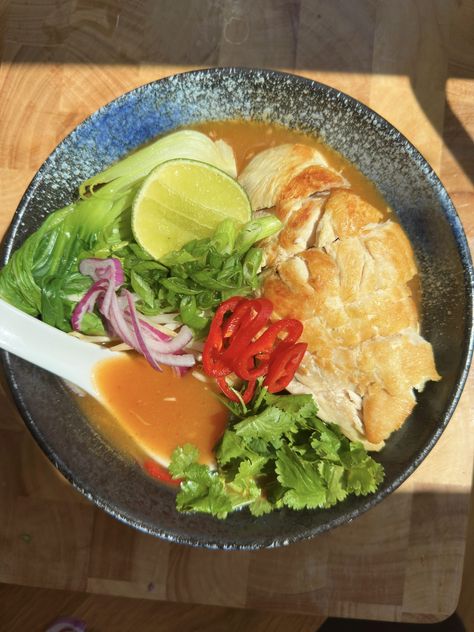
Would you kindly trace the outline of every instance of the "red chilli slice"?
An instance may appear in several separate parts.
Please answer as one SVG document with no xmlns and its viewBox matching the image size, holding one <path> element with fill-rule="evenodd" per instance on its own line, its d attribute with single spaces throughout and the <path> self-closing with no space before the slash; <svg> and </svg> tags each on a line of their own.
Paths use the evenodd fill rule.
<svg viewBox="0 0 474 632">
<path fill-rule="evenodd" d="M 233 369 L 238 376 L 245 380 L 255 379 L 264 375 L 268 372 L 270 362 L 273 354 L 276 353 L 280 345 L 284 344 L 288 346 L 294 344 L 299 338 L 303 331 L 303 326 L 301 322 L 295 319 L 283 319 L 274 323 L 260 336 L 255 341 L 251 343 L 237 356 L 233 365 Z M 278 340 L 278 336 L 283 333 L 286 333 L 285 339 Z"/>
<path fill-rule="evenodd" d="M 304 343 L 296 343 L 303 331 L 303 324 L 297 319 L 283 319 L 269 325 L 269 321 L 273 310 L 273 304 L 266 298 L 247 299 L 237 295 L 222 303 L 216 311 L 203 352 L 203 367 L 206 374 L 215 378 L 221 390 L 231 401 L 248 403 L 254 395 L 257 378 L 265 376 L 264 385 L 273 393 L 283 390 L 290 382 L 303 357 L 308 345 Z M 247 383 L 239 394 L 231 387 L 226 378 L 233 373 Z"/>
<path fill-rule="evenodd" d="M 286 388 L 291 381 L 308 347 L 307 343 L 300 343 L 288 345 L 282 343 L 277 348 L 270 362 L 267 376 L 262 384 L 267 387 L 269 392 L 274 393 L 278 392 Z"/>
<path fill-rule="evenodd" d="M 143 466 L 144 470 L 153 478 L 161 482 L 177 486 L 181 483 L 182 479 L 174 479 L 169 472 L 169 470 L 163 466 L 152 459 L 144 460 Z"/>
</svg>

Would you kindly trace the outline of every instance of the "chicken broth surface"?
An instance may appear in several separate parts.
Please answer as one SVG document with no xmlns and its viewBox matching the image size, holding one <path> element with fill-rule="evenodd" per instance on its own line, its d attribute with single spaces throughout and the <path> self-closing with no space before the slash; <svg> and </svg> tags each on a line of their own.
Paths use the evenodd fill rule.
<svg viewBox="0 0 474 632">
<path fill-rule="evenodd" d="M 287 143 L 301 143 L 317 148 L 328 162 L 329 166 L 341 173 L 349 182 L 353 191 L 376 208 L 386 217 L 390 211 L 388 205 L 373 183 L 369 180 L 351 163 L 340 154 L 313 136 L 300 132 L 293 131 L 282 126 L 258 122 L 240 121 L 219 121 L 202 123 L 193 127 L 195 129 L 210 136 L 213 140 L 222 139 L 233 148 L 239 174 L 256 154 L 268 148 Z"/>
<path fill-rule="evenodd" d="M 90 397 L 78 398 L 79 406 L 108 440 L 122 452 L 138 460 L 152 455 L 164 464 L 168 462 L 174 448 L 185 443 L 193 443 L 200 449 L 202 463 L 213 463 L 213 448 L 225 429 L 228 412 L 215 396 L 216 390 L 212 383 L 196 379 L 192 370 L 180 378 L 167 368 L 161 374 L 150 367 L 144 358 L 134 353 L 124 353 L 123 357 L 98 366 L 95 379 L 109 406 L 107 410 Z M 293 131 L 280 126 L 257 122 L 235 121 L 212 121 L 195 125 L 194 129 L 205 133 L 214 140 L 223 139 L 234 149 L 239 174 L 257 153 L 267 148 L 286 143 L 302 143 L 315 147 L 324 155 L 330 166 L 342 174 L 349 182 L 353 191 L 376 208 L 386 217 L 394 218 L 386 202 L 374 185 L 353 165 L 339 154 L 313 136 Z M 418 276 L 410 285 L 416 299 L 419 294 Z"/>
<path fill-rule="evenodd" d="M 201 463 L 213 464 L 213 446 L 223 434 L 227 418 L 227 410 L 216 397 L 217 389 L 212 382 L 199 380 L 191 370 L 182 377 L 178 377 L 170 367 L 164 367 L 162 372 L 154 370 L 143 356 L 131 352 L 97 364 L 94 374 L 94 380 L 108 407 L 110 413 L 101 415 L 100 426 L 108 435 L 111 431 L 122 448 L 127 450 L 130 440 L 138 450 L 145 453 L 166 465 L 175 448 L 186 443 L 193 443 L 199 450 Z M 115 434 L 113 419 L 119 422 L 121 433 Z M 89 399 L 88 406 L 92 404 Z"/>
</svg>

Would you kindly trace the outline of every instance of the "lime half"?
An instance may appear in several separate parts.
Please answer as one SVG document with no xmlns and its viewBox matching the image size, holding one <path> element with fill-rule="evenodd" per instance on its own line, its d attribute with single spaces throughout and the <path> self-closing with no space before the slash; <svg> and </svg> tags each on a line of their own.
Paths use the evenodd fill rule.
<svg viewBox="0 0 474 632">
<path fill-rule="evenodd" d="M 132 228 L 135 238 L 139 245 L 153 257 L 159 259 L 171 251 L 179 249 L 188 241 L 211 236 L 220 222 L 230 217 L 241 225 L 250 220 L 251 214 L 251 206 L 247 194 L 238 182 L 224 172 L 207 163 L 185 159 L 174 159 L 161 164 L 150 173 L 143 183 L 134 201 L 132 213 Z"/>
</svg>

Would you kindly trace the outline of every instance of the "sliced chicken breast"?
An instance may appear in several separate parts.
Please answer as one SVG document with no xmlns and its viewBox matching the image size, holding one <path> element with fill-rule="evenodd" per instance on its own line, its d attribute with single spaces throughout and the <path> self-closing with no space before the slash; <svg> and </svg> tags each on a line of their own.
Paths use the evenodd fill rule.
<svg viewBox="0 0 474 632">
<path fill-rule="evenodd" d="M 329 167 L 319 152 L 307 145 L 284 145 L 266 150 L 254 157 L 238 179 L 249 194 L 254 211 L 269 207 L 285 224 L 279 235 L 265 242 L 266 264 L 262 293 L 274 303 L 274 318 L 294 317 L 304 323 L 303 339 L 308 343 L 308 351 L 297 374 L 289 387 L 290 392 L 311 392 L 314 396 L 322 419 L 338 424 L 349 438 L 361 441 L 368 449 L 379 450 L 391 433 L 402 426 L 416 403 L 415 390 L 421 391 L 428 380 L 440 380 L 435 365 L 432 347 L 419 333 L 419 316 L 410 286 L 417 273 L 414 255 L 409 241 L 399 224 L 383 217 L 382 213 L 351 191 L 345 178 Z"/>
<path fill-rule="evenodd" d="M 274 207 L 278 203 L 288 199 L 304 198 L 321 191 L 326 191 L 336 187 L 348 187 L 347 181 L 334 170 L 329 168 L 326 160 L 318 150 L 303 144 L 283 144 L 276 147 L 270 148 L 256 155 L 242 172 L 238 179 L 248 194 L 254 210 Z"/>
</svg>

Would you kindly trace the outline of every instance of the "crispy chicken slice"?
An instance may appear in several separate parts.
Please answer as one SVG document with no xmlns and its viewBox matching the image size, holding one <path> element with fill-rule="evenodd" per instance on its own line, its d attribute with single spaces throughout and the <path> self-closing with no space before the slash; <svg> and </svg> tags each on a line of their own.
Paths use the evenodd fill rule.
<svg viewBox="0 0 474 632">
<path fill-rule="evenodd" d="M 249 196 L 253 210 L 257 210 L 274 207 L 280 202 L 308 197 L 321 191 L 327 191 L 336 187 L 348 187 L 348 182 L 338 173 L 329 167 L 326 160 L 317 149 L 303 144 L 283 144 L 260 152 L 254 157 L 238 177 L 239 181 Z"/>
<path fill-rule="evenodd" d="M 239 183 L 247 190 L 253 210 L 273 208 L 275 215 L 283 222 L 284 227 L 278 235 L 268 240 L 265 245 L 266 265 L 274 265 L 294 254 L 301 252 L 315 241 L 315 227 L 319 219 L 329 191 L 335 188 L 345 188 L 349 186 L 347 181 L 341 174 L 329 167 L 326 160 L 317 149 L 301 144 L 284 144 L 266 150 L 256 155 L 239 176 Z"/>
<path fill-rule="evenodd" d="M 299 370 L 289 388 L 292 392 L 308 392 L 314 395 L 322 419 L 338 424 L 350 439 L 362 441 L 368 449 L 379 450 L 391 433 L 401 427 L 416 403 L 415 390 L 422 391 L 427 380 L 439 380 L 431 345 L 419 334 L 419 318 L 410 283 L 418 273 L 411 245 L 399 224 L 383 217 L 382 213 L 349 190 L 347 180 L 330 168 L 317 150 L 303 145 L 283 145 L 265 151 L 254 157 L 239 178 L 249 194 L 254 210 L 271 207 L 285 225 L 280 234 L 264 244 L 267 261 L 262 293 L 274 303 L 274 317 L 293 317 L 302 320 L 304 327 L 303 338 L 308 344 L 308 351 Z"/>
</svg>

